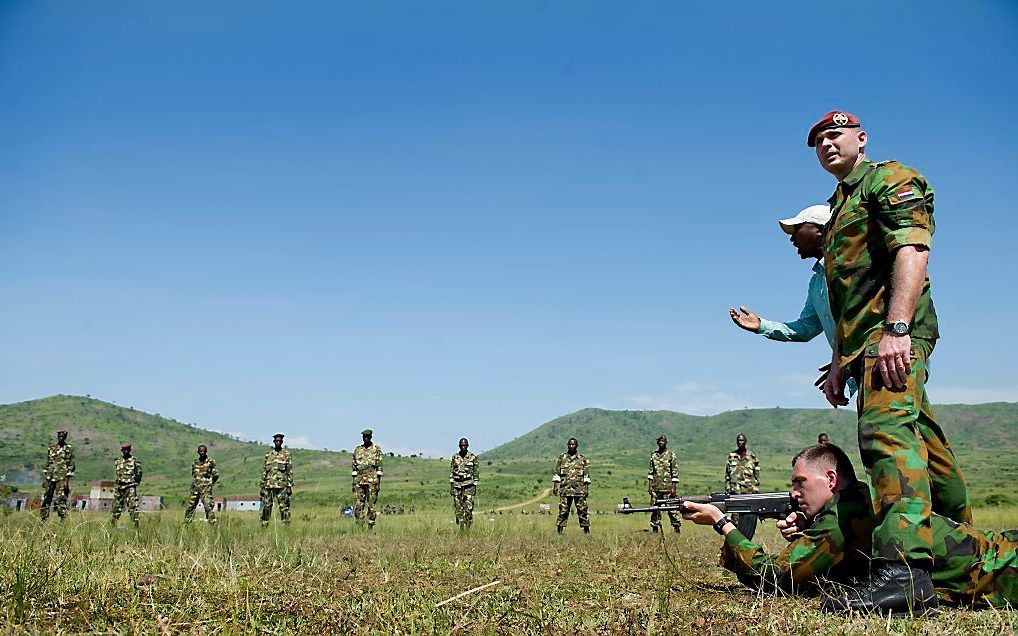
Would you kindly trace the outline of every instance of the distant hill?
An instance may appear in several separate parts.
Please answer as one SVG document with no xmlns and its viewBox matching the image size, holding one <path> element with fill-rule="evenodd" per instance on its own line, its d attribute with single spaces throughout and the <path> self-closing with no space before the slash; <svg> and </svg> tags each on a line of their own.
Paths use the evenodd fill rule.
<svg viewBox="0 0 1018 636">
<path fill-rule="evenodd" d="M 493 506 L 530 499 L 549 486 L 554 459 L 562 451 L 569 436 L 578 437 L 582 452 L 592 459 L 592 505 L 609 508 L 623 496 L 640 495 L 645 487 L 646 463 L 657 435 L 664 432 L 680 459 L 683 492 L 714 491 L 723 487 L 723 460 L 742 431 L 761 460 L 764 490 L 787 488 L 790 457 L 823 431 L 857 457 L 854 411 L 843 409 L 747 409 L 706 417 L 663 411 L 612 411 L 589 408 L 553 420 L 482 455 L 481 506 Z M 0 406 L 0 474 L 8 484 L 27 490 L 38 490 L 46 449 L 56 430 L 67 427 L 78 458 L 74 492 L 86 492 L 88 481 L 110 478 L 122 441 L 131 441 L 146 470 L 141 493 L 165 495 L 170 506 L 179 507 L 190 486 L 190 467 L 198 444 L 206 444 L 224 476 L 216 494 L 226 496 L 256 496 L 265 444 L 243 441 L 163 417 L 85 397 L 63 395 Z M 957 451 L 976 503 L 991 495 L 1014 498 L 1014 484 L 1018 482 L 1018 403 L 937 406 L 939 419 Z M 448 507 L 448 460 L 387 456 L 382 502 Z M 296 476 L 295 505 L 313 504 L 335 506 L 350 501 L 350 453 L 293 449 Z"/>
<path fill-rule="evenodd" d="M 643 464 L 654 447 L 656 437 L 662 433 L 668 435 L 670 448 L 677 452 L 688 482 L 712 489 L 719 485 L 723 460 L 735 445 L 735 436 L 746 433 L 751 448 L 770 470 L 765 473 L 764 487 L 781 488 L 786 485 L 790 458 L 799 450 L 815 441 L 819 432 L 828 432 L 832 441 L 846 448 L 852 457 L 857 457 L 856 415 L 853 409 L 747 409 L 727 412 L 712 416 L 693 416 L 667 411 L 616 411 L 588 408 L 552 420 L 521 436 L 484 454 L 484 460 L 529 463 L 539 459 L 549 462 L 564 450 L 567 439 L 572 436 L 578 438 L 582 452 L 594 461 L 623 467 Z M 935 407 L 938 419 L 954 447 L 974 493 L 996 491 L 1013 492 L 1013 484 L 1018 482 L 1018 408 L 1016 403 L 993 403 L 977 405 L 943 405 Z"/>
<path fill-rule="evenodd" d="M 190 470 L 198 444 L 205 444 L 223 476 L 216 495 L 231 496 L 257 496 L 263 456 L 269 445 L 235 439 L 223 434 L 202 429 L 174 420 L 86 397 L 60 395 L 42 399 L 0 406 L 0 473 L 8 484 L 30 489 L 39 485 L 47 446 L 55 441 L 54 432 L 64 427 L 69 433 L 69 441 L 75 449 L 77 470 L 73 485 L 76 493 L 86 492 L 86 485 L 93 480 L 111 479 L 113 463 L 120 455 L 120 444 L 129 441 L 144 468 L 143 494 L 160 494 L 175 499 L 186 497 L 190 484 Z M 290 449 L 294 459 L 298 500 L 313 500 L 327 503 L 345 501 L 349 488 L 350 454 L 329 451 Z M 386 470 L 392 499 L 407 499 L 430 494 L 436 488 L 441 492 L 447 464 L 444 460 L 400 457 L 387 458 Z"/>
</svg>

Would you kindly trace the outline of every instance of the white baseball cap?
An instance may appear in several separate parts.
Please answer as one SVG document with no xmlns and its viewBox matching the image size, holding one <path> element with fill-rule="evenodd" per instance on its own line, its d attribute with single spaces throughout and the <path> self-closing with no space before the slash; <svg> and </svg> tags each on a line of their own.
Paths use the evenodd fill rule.
<svg viewBox="0 0 1018 636">
<path fill-rule="evenodd" d="M 824 227 L 830 220 L 832 214 L 829 205 L 824 204 L 822 205 L 812 205 L 802 210 L 795 216 L 791 218 L 780 220 L 779 225 L 785 233 L 790 235 L 794 233 L 797 226 L 806 223 L 813 223 Z"/>
</svg>

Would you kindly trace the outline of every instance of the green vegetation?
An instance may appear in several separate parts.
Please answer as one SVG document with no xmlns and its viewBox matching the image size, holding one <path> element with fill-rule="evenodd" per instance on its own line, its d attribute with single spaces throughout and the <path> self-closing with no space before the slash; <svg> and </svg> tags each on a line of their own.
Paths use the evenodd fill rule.
<svg viewBox="0 0 1018 636">
<path fill-rule="evenodd" d="M 6 633 L 218 633 L 489 634 L 862 633 L 868 634 L 1013 633 L 1018 626 L 1018 613 L 948 609 L 929 619 L 833 618 L 818 611 L 819 599 L 776 599 L 756 596 L 716 565 L 719 540 L 711 529 L 684 524 L 682 535 L 645 533 L 646 518 L 594 515 L 591 535 L 580 534 L 573 518 L 564 535 L 555 535 L 553 517 L 546 515 L 479 515 L 468 535 L 457 533 L 450 513 L 423 513 L 401 517 L 382 517 L 374 533 L 363 531 L 331 509 L 297 510 L 293 525 L 260 530 L 254 513 L 224 513 L 219 529 L 200 523 L 182 527 L 175 513 L 144 513 L 140 531 L 110 529 L 104 517 L 79 512 L 63 524 L 40 525 L 31 514 L 0 517 L 0 617 Z M 997 527 L 1018 525 L 1018 511 L 976 511 L 980 519 Z M 760 528 L 765 543 L 773 549 L 783 545 L 772 523 Z M 495 581 L 500 583 L 439 607 L 444 600 Z"/>
</svg>

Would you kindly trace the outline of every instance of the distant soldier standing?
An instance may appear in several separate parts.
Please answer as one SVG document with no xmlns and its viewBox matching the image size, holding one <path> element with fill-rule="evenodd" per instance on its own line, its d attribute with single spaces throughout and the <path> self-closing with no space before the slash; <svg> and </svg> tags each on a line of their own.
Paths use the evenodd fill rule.
<svg viewBox="0 0 1018 636">
<path fill-rule="evenodd" d="M 139 523 L 139 500 L 137 489 L 142 479 L 142 464 L 132 456 L 132 446 L 129 442 L 121 445 L 122 458 L 117 460 L 115 466 L 115 489 L 112 510 L 111 523 L 117 523 L 125 507 L 129 512 L 133 524 L 137 527 Z"/>
<path fill-rule="evenodd" d="M 61 520 L 65 519 L 67 512 L 67 501 L 70 490 L 69 481 L 75 471 L 74 454 L 73 449 L 66 441 L 68 434 L 66 430 L 57 431 L 57 442 L 48 447 L 46 463 L 43 476 L 44 495 L 40 512 L 41 521 L 46 521 L 50 513 L 51 502 L 53 503 L 58 515 Z M 56 498 L 54 503 L 54 494 Z"/>
<path fill-rule="evenodd" d="M 264 454 L 263 474 L 260 485 L 261 513 L 261 522 L 263 527 L 267 527 L 271 518 L 274 501 L 278 503 L 280 520 L 285 524 L 289 524 L 290 518 L 290 498 L 292 493 L 293 481 L 292 464 L 289 451 L 283 448 L 284 434 L 278 433 L 273 436 L 273 449 Z"/>
<path fill-rule="evenodd" d="M 574 438 L 570 438 L 567 443 L 567 452 L 559 456 L 553 481 L 554 487 L 554 494 L 560 497 L 559 510 L 557 520 L 557 532 L 562 533 L 569 515 L 570 505 L 574 505 L 580 525 L 584 532 L 589 534 L 589 522 L 587 500 L 590 482 L 589 469 L 589 462 L 586 457 L 578 453 L 578 441 Z"/>
<path fill-rule="evenodd" d="M 355 448 L 353 455 L 352 470 L 352 486 L 355 499 L 355 515 L 358 523 L 363 523 L 366 516 L 368 528 L 373 528 L 377 518 L 376 505 L 383 473 L 382 467 L 383 453 L 380 447 L 372 442 L 373 430 L 366 429 L 362 431 L 363 443 Z"/>
<path fill-rule="evenodd" d="M 665 435 L 661 435 L 656 440 L 658 449 L 651 453 L 648 474 L 648 491 L 650 495 L 652 506 L 658 499 L 675 498 L 678 481 L 678 464 L 675 452 L 667 450 L 667 439 Z M 661 511 L 653 511 L 650 517 L 651 531 L 657 533 L 661 528 Z M 674 512 L 669 510 L 668 514 L 670 522 L 675 532 L 679 533 L 681 529 L 681 518 Z"/>
<path fill-rule="evenodd" d="M 207 456 L 207 448 L 204 444 L 197 448 L 198 458 L 192 463 L 192 471 L 193 481 L 190 495 L 184 517 L 186 523 L 191 521 L 198 503 L 200 500 L 204 508 L 207 521 L 211 524 L 217 524 L 217 519 L 213 507 L 212 489 L 219 479 L 219 474 L 214 460 Z"/>
<path fill-rule="evenodd" d="M 468 451 L 469 441 L 465 438 L 461 438 L 458 443 L 459 451 L 452 456 L 450 471 L 450 493 L 453 498 L 456 521 L 461 529 L 466 529 L 471 526 L 476 488 L 479 478 L 479 464 L 476 456 Z"/>
<path fill-rule="evenodd" d="M 748 494 L 760 492 L 760 469 L 759 462 L 755 455 L 747 449 L 747 437 L 741 433 L 737 437 L 737 449 L 729 453 L 726 465 L 725 480 L 725 492 L 729 494 Z M 754 535 L 757 523 L 756 515 L 745 515 L 731 514 L 733 521 L 744 535 L 751 540 Z"/>
</svg>

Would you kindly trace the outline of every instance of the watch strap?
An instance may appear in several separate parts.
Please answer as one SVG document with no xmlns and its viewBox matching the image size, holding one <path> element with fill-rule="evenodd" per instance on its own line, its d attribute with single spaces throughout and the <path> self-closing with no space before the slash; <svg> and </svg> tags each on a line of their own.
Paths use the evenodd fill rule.
<svg viewBox="0 0 1018 636">
<path fill-rule="evenodd" d="M 733 523 L 731 519 L 726 515 L 725 515 L 713 525 L 714 530 L 719 534 L 724 535 L 723 529 L 728 523 Z"/>
</svg>

